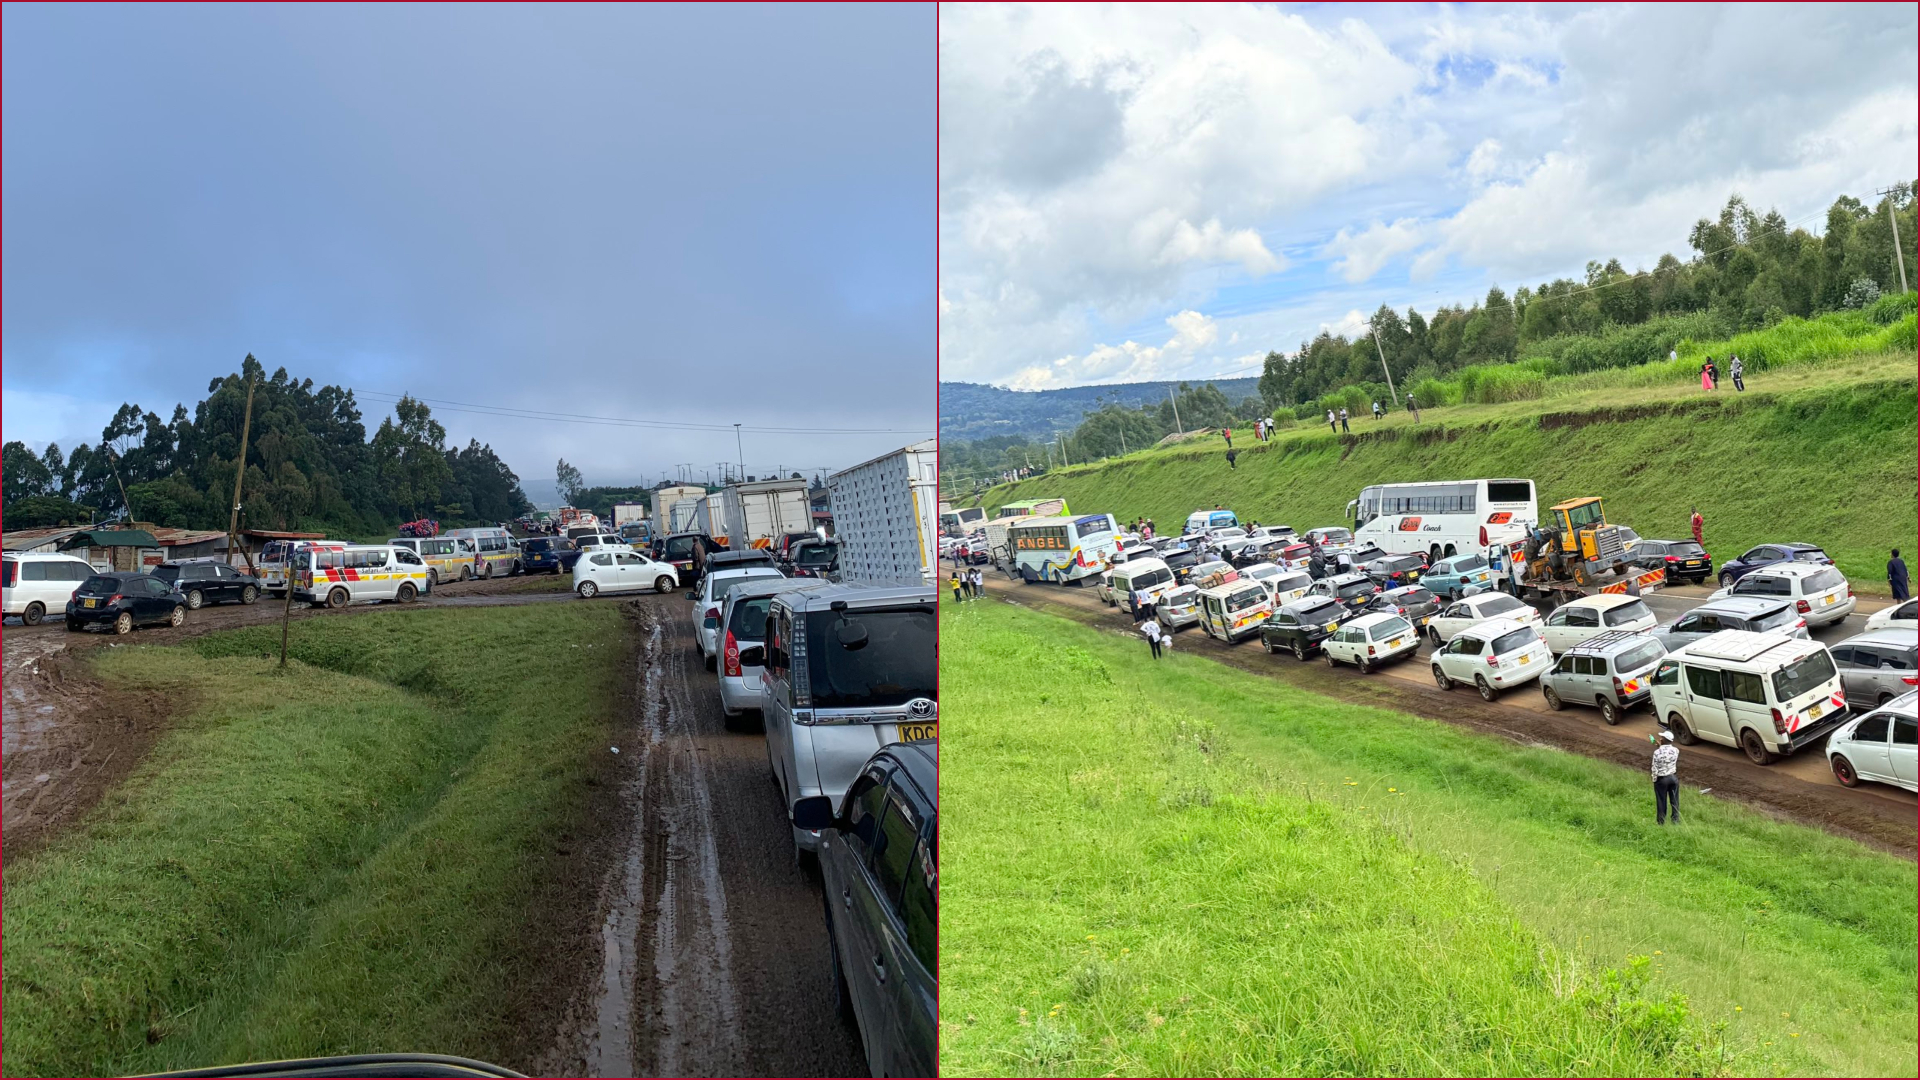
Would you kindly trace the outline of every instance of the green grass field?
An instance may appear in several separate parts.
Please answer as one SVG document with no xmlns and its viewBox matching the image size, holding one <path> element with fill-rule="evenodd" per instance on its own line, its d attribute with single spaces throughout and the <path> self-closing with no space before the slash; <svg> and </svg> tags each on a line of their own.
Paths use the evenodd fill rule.
<svg viewBox="0 0 1920 1080">
<path fill-rule="evenodd" d="M 381 1051 L 443 1052 L 518 1064 L 550 1033 L 516 1030 L 551 969 L 553 887 L 580 859 L 570 857 L 625 677 L 626 631 L 615 605 L 556 605 L 498 609 L 380 612 L 305 621 L 295 626 L 291 670 L 277 673 L 278 627 L 218 633 L 186 646 L 97 649 L 94 671 L 109 687 L 161 693 L 184 712 L 138 773 L 72 832 L 5 869 L 6 1074 L 112 1075 L 296 1056 Z"/>
<path fill-rule="evenodd" d="M 1189 512 L 1224 504 L 1246 518 L 1304 528 L 1344 523 L 1346 505 L 1367 484 L 1511 476 L 1534 479 L 1542 509 L 1569 497 L 1600 494 L 1610 516 L 1649 538 L 1685 537 L 1692 505 L 1705 517 L 1706 547 L 1721 562 L 1767 540 L 1821 543 L 1860 589 L 1884 595 L 1887 549 L 1920 547 L 1915 356 L 1910 353 L 1855 357 L 1821 366 L 1798 366 L 1752 378 L 1744 396 L 1669 383 L 1628 389 L 1603 384 L 1639 378 L 1639 368 L 1569 378 L 1584 385 L 1577 394 L 1527 401 L 1423 410 L 1420 424 L 1400 413 L 1378 423 L 1356 417 L 1344 438 L 1315 423 L 1282 431 L 1267 445 L 1240 436 L 1237 468 L 1229 469 L 1220 436 L 1057 470 L 1043 476 L 990 489 L 979 502 L 991 510 L 1008 501 L 1063 496 L 1075 512 L 1111 512 L 1124 521 L 1148 515 L 1163 532 L 1178 530 Z"/>
<path fill-rule="evenodd" d="M 1174 651 L 1155 666 L 1141 641 L 998 603 L 943 608 L 942 1072 L 953 1075 L 1915 1075 L 1915 865 L 1687 791 L 1684 826 L 1656 828 L 1647 775 L 1555 751 L 1518 746 L 1388 711 L 1349 706 Z"/>
</svg>

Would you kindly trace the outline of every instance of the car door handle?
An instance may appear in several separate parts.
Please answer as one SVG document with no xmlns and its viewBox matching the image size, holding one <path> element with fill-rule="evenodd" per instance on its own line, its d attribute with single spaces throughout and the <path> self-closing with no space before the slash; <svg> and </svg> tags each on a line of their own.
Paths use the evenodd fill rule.
<svg viewBox="0 0 1920 1080">
<path fill-rule="evenodd" d="M 876 954 L 873 959 L 873 961 L 876 971 L 876 977 L 879 982 L 884 983 L 887 976 L 885 960 L 883 956 Z"/>
<path fill-rule="evenodd" d="M 851 898 L 850 889 L 843 889 L 843 904 L 850 910 L 852 905 Z"/>
</svg>

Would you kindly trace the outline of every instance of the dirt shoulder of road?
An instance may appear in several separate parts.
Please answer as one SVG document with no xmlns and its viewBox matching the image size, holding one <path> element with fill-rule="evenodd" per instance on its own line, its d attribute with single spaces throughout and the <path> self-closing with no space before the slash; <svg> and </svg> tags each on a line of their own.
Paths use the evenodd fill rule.
<svg viewBox="0 0 1920 1080">
<path fill-rule="evenodd" d="M 1645 747 L 1581 724 L 1498 703 L 1488 704 L 1471 695 L 1451 694 L 1408 680 L 1361 676 L 1350 670 L 1329 671 L 1323 664 L 1305 664 L 1269 656 L 1254 643 L 1231 647 L 1191 631 L 1178 637 L 1176 647 L 1258 675 L 1280 679 L 1336 700 L 1395 710 L 1531 745 L 1552 747 L 1636 769 L 1646 768 Z M 1818 827 L 1909 859 L 1920 857 L 1920 827 L 1913 804 L 1842 788 L 1817 786 L 1758 766 L 1695 754 L 1686 760 L 1687 785 L 1709 788 L 1713 795 L 1737 801 L 1782 820 Z M 1088 591 L 1007 584 L 989 594 L 999 599 L 1115 632 L 1130 632 Z"/>
</svg>

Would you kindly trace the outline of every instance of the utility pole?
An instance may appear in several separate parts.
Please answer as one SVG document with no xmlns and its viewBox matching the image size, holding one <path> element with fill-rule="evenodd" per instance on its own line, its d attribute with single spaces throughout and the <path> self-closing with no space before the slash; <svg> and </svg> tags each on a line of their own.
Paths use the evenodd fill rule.
<svg viewBox="0 0 1920 1080">
<path fill-rule="evenodd" d="M 1184 435 L 1184 429 L 1181 423 L 1177 409 L 1177 402 L 1174 397 L 1173 388 L 1169 385 L 1168 390 L 1169 398 L 1176 422 L 1177 433 Z"/>
<path fill-rule="evenodd" d="M 741 440 L 741 433 L 742 425 L 737 422 L 733 424 L 736 430 L 736 444 L 740 475 L 744 478 L 745 474 L 743 444 Z"/>
<path fill-rule="evenodd" d="M 1065 443 L 1064 433 L 1059 433 L 1057 437 L 1060 443 L 1060 452 L 1062 460 L 1062 467 L 1064 468 L 1070 464 Z"/>
<path fill-rule="evenodd" d="M 135 512 L 131 503 L 120 475 L 117 470 L 116 460 L 118 456 L 109 442 L 103 442 L 102 447 L 108 454 L 110 465 L 113 470 L 126 510 L 128 524 L 131 525 L 135 519 Z"/>
<path fill-rule="evenodd" d="M 238 515 L 241 509 L 241 496 L 247 446 L 250 433 L 250 416 L 257 376 L 249 375 L 248 394 L 243 420 L 243 431 L 236 468 L 236 476 L 228 536 L 228 562 L 236 545 Z M 242 550 L 250 574 L 256 572 L 250 553 Z M 289 596 L 291 591 L 289 582 Z"/>
<path fill-rule="evenodd" d="M 285 596 L 283 608 L 283 625 L 282 644 L 279 666 L 282 670 L 287 666 L 288 642 L 293 586 L 291 565 L 287 570 Z"/>
<path fill-rule="evenodd" d="M 1887 198 L 1892 237 L 1901 286 L 1903 295 L 1908 289 L 1907 280 L 1904 269 L 1904 256 L 1899 240 L 1899 229 L 1894 198 L 1898 194 L 1904 193 L 1904 186 L 1896 187 L 1878 192 Z"/>
<path fill-rule="evenodd" d="M 1376 328 L 1370 327 L 1371 332 L 1376 344 L 1376 350 L 1389 386 L 1390 398 L 1397 407 L 1398 403 L 1397 392 L 1394 387 L 1390 372 L 1384 357 L 1384 353 L 1379 340 Z"/>
</svg>

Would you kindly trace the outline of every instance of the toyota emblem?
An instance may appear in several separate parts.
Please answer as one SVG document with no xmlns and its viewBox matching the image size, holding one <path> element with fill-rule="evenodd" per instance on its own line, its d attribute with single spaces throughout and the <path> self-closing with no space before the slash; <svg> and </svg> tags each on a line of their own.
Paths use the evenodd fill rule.
<svg viewBox="0 0 1920 1080">
<path fill-rule="evenodd" d="M 914 720 L 927 720 L 933 718 L 937 711 L 937 705 L 932 699 L 924 698 L 917 698 L 906 704 L 907 714 Z"/>
</svg>

